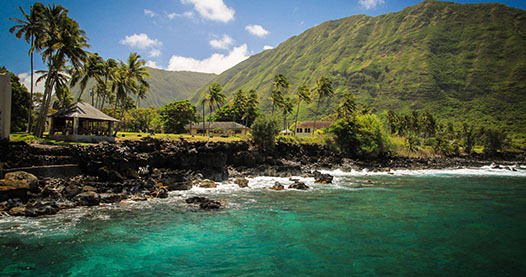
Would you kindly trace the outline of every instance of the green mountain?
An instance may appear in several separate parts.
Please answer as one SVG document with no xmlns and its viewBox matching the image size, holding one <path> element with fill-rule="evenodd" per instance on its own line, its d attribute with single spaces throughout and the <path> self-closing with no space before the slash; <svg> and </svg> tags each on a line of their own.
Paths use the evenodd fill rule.
<svg viewBox="0 0 526 277">
<path fill-rule="evenodd" d="M 217 76 L 216 74 L 182 71 L 169 71 L 152 68 L 148 68 L 148 71 L 152 77 L 147 79 L 150 85 L 150 88 L 145 99 L 141 99 L 140 106 L 143 107 L 148 107 L 159 108 L 167 104 L 177 100 L 182 100 L 189 99 L 197 89 L 210 81 Z M 82 99 L 87 102 L 91 103 L 91 98 L 89 95 L 89 88 L 94 87 L 95 83 L 94 81 L 89 81 L 87 85 L 87 89 L 84 91 Z M 79 87 L 77 84 L 72 90 L 77 97 L 79 92 Z"/>
<path fill-rule="evenodd" d="M 359 104 L 367 104 L 377 112 L 391 109 L 401 112 L 412 110 L 427 110 L 441 118 L 456 122 L 469 121 L 478 125 L 494 125 L 505 126 L 522 131 L 526 131 L 526 11 L 499 4 L 472 4 L 464 5 L 448 2 L 426 1 L 398 12 L 374 17 L 358 15 L 323 23 L 287 40 L 274 49 L 264 51 L 251 57 L 218 76 L 213 81 L 223 85 L 228 96 L 237 89 L 256 89 L 260 94 L 264 111 L 270 109 L 269 97 L 271 90 L 273 77 L 279 73 L 288 76 L 292 93 L 303 83 L 314 89 L 316 80 L 326 75 L 332 79 L 337 94 L 324 110 L 327 114 L 334 111 L 343 93 L 347 91 L 353 92 Z M 302 105 L 300 119 L 312 118 L 312 106 Z M 205 85 L 192 96 L 193 104 L 198 101 Z"/>
</svg>

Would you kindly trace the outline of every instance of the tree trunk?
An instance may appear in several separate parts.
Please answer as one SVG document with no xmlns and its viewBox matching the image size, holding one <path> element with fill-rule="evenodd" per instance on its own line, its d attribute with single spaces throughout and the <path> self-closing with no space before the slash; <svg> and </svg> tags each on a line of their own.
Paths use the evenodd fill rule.
<svg viewBox="0 0 526 277">
<path fill-rule="evenodd" d="M 49 109 L 49 103 L 50 105 L 52 87 L 54 86 L 53 75 L 53 73 L 48 73 L 48 77 L 46 80 L 46 85 L 44 94 L 41 106 L 37 123 L 35 130 L 35 136 L 39 138 L 43 136 L 47 114 L 47 110 Z M 50 67 L 50 71 L 52 72 L 52 70 Z"/>
<path fill-rule="evenodd" d="M 31 77 L 30 96 L 30 104 L 28 114 L 27 126 L 26 133 L 28 133 L 28 135 L 31 131 L 32 115 L 33 107 L 33 98 L 34 84 L 33 86 L 34 78 L 34 72 L 33 53 L 33 49 L 32 50 L 31 53 Z M 31 36 L 31 42 L 32 48 L 33 48 L 34 47 L 33 36 Z"/>
<path fill-rule="evenodd" d="M 299 100 L 298 103 L 297 112 L 295 118 L 294 132 L 294 136 L 296 136 L 297 125 L 299 112 L 301 100 Z"/>
<path fill-rule="evenodd" d="M 319 97 L 318 100 L 315 116 L 313 127 L 313 131 L 312 134 L 313 136 L 316 129 L 316 124 L 318 113 L 319 108 L 321 100 L 321 97 Z"/>
<path fill-rule="evenodd" d="M 206 132 L 205 119 L 205 104 L 203 101 L 203 123 L 202 121 L 203 128 L 203 132 Z"/>
</svg>

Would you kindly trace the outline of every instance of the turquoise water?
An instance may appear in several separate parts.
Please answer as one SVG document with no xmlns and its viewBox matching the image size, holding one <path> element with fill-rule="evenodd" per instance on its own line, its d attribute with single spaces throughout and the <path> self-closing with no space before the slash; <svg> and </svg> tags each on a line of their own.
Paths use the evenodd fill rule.
<svg viewBox="0 0 526 277">
<path fill-rule="evenodd" d="M 310 178 L 303 180 L 314 188 L 308 191 L 270 191 L 263 188 L 273 186 L 275 179 L 287 183 L 288 179 L 272 178 L 250 179 L 251 189 L 236 189 L 234 185 L 223 184 L 217 189 L 196 189 L 182 194 L 174 193 L 167 199 L 111 206 L 71 210 L 55 216 L 37 219 L 25 218 L 0 218 L 0 275 L 44 276 L 71 275 L 79 276 L 210 275 L 249 276 L 273 275 L 277 276 L 304 275 L 326 276 L 347 275 L 526 275 L 526 174 L 468 174 L 425 172 L 407 176 L 403 174 L 346 174 L 337 172 L 336 185 L 313 185 Z M 205 212 L 183 203 L 186 197 L 204 194 L 213 199 L 223 200 L 227 208 L 216 212 Z M 371 180 L 375 187 L 355 188 L 360 184 L 369 184 Z"/>
</svg>

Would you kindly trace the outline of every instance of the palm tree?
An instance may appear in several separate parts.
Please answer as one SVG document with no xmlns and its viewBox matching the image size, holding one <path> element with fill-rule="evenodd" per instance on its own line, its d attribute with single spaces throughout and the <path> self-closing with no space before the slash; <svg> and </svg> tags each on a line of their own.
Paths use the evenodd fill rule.
<svg viewBox="0 0 526 277">
<path fill-rule="evenodd" d="M 259 100 L 258 99 L 257 92 L 253 89 L 251 89 L 248 93 L 246 104 L 245 112 L 243 116 L 244 123 L 245 126 L 249 126 L 249 122 L 251 124 L 257 115 L 258 109 Z"/>
<path fill-rule="evenodd" d="M 284 100 L 284 95 L 288 93 L 287 89 L 291 86 L 290 85 L 286 76 L 282 74 L 279 74 L 274 77 L 272 94 L 271 95 L 270 99 L 272 103 L 272 114 L 273 116 L 274 109 L 280 105 Z"/>
<path fill-rule="evenodd" d="M 113 59 L 109 59 L 106 61 L 104 61 L 102 71 L 104 80 L 101 79 L 98 83 L 98 95 L 102 94 L 102 99 L 100 107 L 101 110 L 104 106 L 106 98 L 112 99 L 111 95 L 113 94 L 115 86 L 109 86 L 108 82 L 112 82 L 112 85 L 115 81 L 118 67 L 118 63 Z"/>
<path fill-rule="evenodd" d="M 338 113 L 338 118 L 349 119 L 355 114 L 357 107 L 354 95 L 349 92 L 344 94 L 343 99 L 343 100 L 340 104 L 337 111 Z"/>
<path fill-rule="evenodd" d="M 9 18 L 19 24 L 10 28 L 10 33 L 14 33 L 16 30 L 16 36 L 19 40 L 23 35 L 26 42 L 30 43 L 30 47 L 29 51 L 31 66 L 31 74 L 30 97 L 31 101 L 30 108 L 28 112 L 28 122 L 26 132 L 29 133 L 31 129 L 31 122 L 33 107 L 34 79 L 34 73 L 33 54 L 35 50 L 41 50 L 41 34 L 43 33 L 42 14 L 45 7 L 40 3 L 36 3 L 30 7 L 30 12 L 28 16 L 20 5 L 19 7 L 25 19 Z"/>
<path fill-rule="evenodd" d="M 297 91 L 297 110 L 295 118 L 294 133 L 295 136 L 296 134 L 296 127 L 297 125 L 299 112 L 301 100 L 307 103 L 310 103 L 311 101 L 310 93 L 308 88 L 307 85 L 304 84 L 299 87 Z"/>
<path fill-rule="evenodd" d="M 209 92 L 206 96 L 207 101 L 209 105 L 210 116 L 212 114 L 214 106 L 218 109 L 220 108 L 220 105 L 224 104 L 224 103 L 226 99 L 226 94 L 222 93 L 223 89 L 220 84 L 216 83 L 215 83 L 209 86 Z M 210 139 L 210 135 L 208 131 L 208 135 L 207 146 Z M 209 120 L 209 124 L 208 128 L 210 132 L 210 122 Z"/>
<path fill-rule="evenodd" d="M 280 106 L 284 119 L 284 130 L 288 130 L 287 121 L 287 116 L 293 112 L 294 103 L 293 100 L 286 96 Z"/>
<path fill-rule="evenodd" d="M 331 97 L 334 93 L 332 85 L 332 81 L 327 77 L 321 77 L 317 82 L 317 86 L 315 90 L 315 92 L 318 96 L 317 108 L 316 109 L 315 118 L 313 126 L 313 135 L 316 129 L 316 123 L 320 104 L 322 99 L 324 98 Z"/>
<path fill-rule="evenodd" d="M 207 132 L 205 130 L 206 125 L 205 127 L 205 109 L 206 111 L 205 107 L 208 100 L 206 96 L 201 99 L 200 104 L 202 105 L 203 113 L 203 118 L 202 116 L 203 120 L 202 122 L 203 128 L 203 132 Z"/>
<path fill-rule="evenodd" d="M 130 105 L 130 95 L 136 94 L 139 97 L 146 94 L 146 92 L 149 88 L 149 84 L 144 78 L 151 78 L 151 76 L 148 72 L 148 70 L 145 66 L 146 62 L 140 58 L 142 57 L 136 53 L 130 53 L 126 64 L 120 60 L 120 65 L 115 76 L 115 87 L 117 92 L 116 101 L 121 104 L 121 112 L 120 119 L 122 119 L 123 115 Z M 117 133 L 120 126 L 119 123 L 115 133 Z"/>
<path fill-rule="evenodd" d="M 76 84 L 80 82 L 80 92 L 77 101 L 80 101 L 83 93 L 89 80 L 93 78 L 98 82 L 100 81 L 104 73 L 104 62 L 103 58 L 96 53 L 92 54 L 89 54 L 87 59 L 83 66 L 72 71 L 71 85 L 73 88 Z M 93 99 L 94 95 L 92 95 L 92 105 L 94 104 Z"/>
<path fill-rule="evenodd" d="M 35 130 L 35 136 L 41 137 L 44 131 L 47 114 L 52 97 L 52 89 L 58 81 L 59 73 L 67 62 L 74 68 L 79 68 L 86 59 L 87 53 L 84 48 L 89 46 L 87 43 L 87 38 L 84 31 L 80 29 L 78 23 L 72 19 L 68 17 L 68 10 L 64 9 L 61 5 L 49 5 L 43 9 L 43 32 L 41 37 L 42 58 L 48 67 L 48 76 L 46 80 L 44 95 L 43 100 Z"/>
</svg>

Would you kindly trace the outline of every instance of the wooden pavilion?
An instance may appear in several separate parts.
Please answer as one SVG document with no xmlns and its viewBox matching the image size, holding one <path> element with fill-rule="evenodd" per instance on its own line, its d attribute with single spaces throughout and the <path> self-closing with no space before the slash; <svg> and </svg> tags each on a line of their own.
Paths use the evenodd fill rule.
<svg viewBox="0 0 526 277">
<path fill-rule="evenodd" d="M 87 103 L 78 102 L 60 110 L 49 116 L 50 122 L 49 138 L 57 140 L 81 142 L 98 142 L 105 141 L 114 142 L 113 129 L 115 122 L 119 122 L 119 120 L 105 114 L 94 107 Z"/>
</svg>

